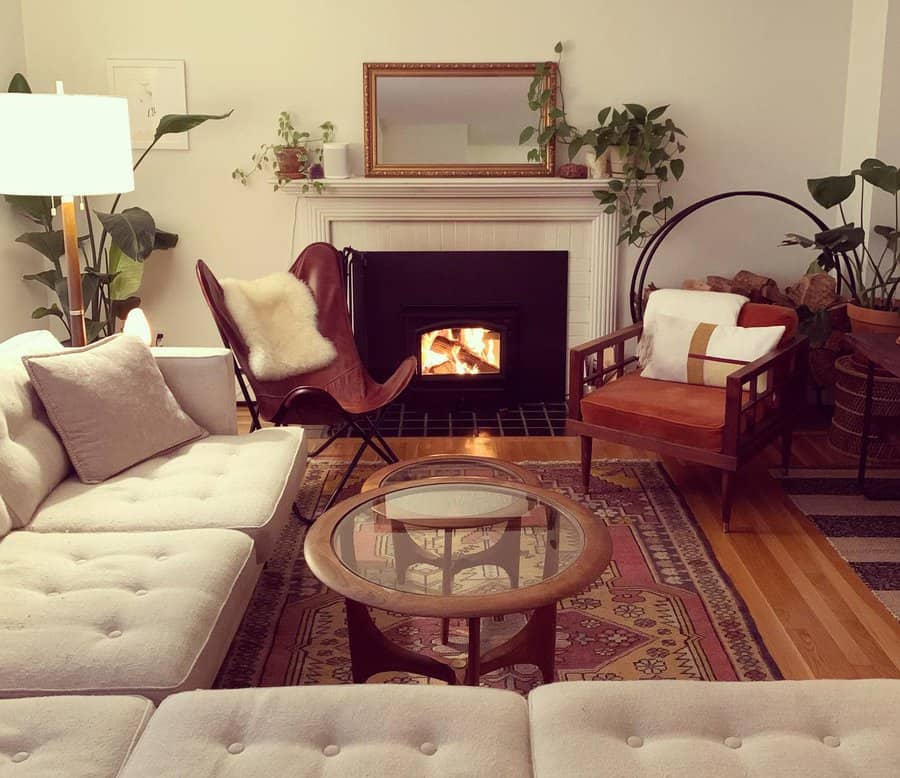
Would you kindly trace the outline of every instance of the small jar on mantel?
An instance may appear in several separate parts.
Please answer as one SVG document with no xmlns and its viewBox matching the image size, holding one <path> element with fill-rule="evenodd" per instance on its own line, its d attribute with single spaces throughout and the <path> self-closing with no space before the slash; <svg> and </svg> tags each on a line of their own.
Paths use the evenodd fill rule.
<svg viewBox="0 0 900 778">
<path fill-rule="evenodd" d="M 591 179 L 603 179 L 609 177 L 609 149 L 605 150 L 602 154 L 597 155 L 596 150 L 591 147 L 586 149 L 585 154 L 585 163 L 588 169 L 588 177 Z"/>
</svg>

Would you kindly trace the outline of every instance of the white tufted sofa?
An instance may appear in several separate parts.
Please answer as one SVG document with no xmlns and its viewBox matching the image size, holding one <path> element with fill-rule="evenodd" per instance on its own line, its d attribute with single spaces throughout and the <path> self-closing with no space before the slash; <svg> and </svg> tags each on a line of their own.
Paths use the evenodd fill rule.
<svg viewBox="0 0 900 778">
<path fill-rule="evenodd" d="M 900 772 L 900 680 L 720 683 L 682 681 L 564 682 L 538 688 L 526 699 L 513 692 L 468 687 L 373 685 L 293 687 L 185 692 L 168 697 L 153 714 L 150 702 L 133 697 L 63 697 L 0 701 L 0 776 L 52 775 L 135 778 L 267 778 L 284 775 L 348 778 L 387 776 L 394 778 L 707 778 L 895 778 Z"/>
<path fill-rule="evenodd" d="M 0 698 L 52 694 L 137 694 L 157 702 L 174 692 L 211 686 L 253 590 L 261 569 L 290 513 L 306 463 L 306 442 L 300 428 L 268 429 L 247 437 L 236 435 L 235 396 L 230 352 L 224 349 L 157 349 L 154 354 L 167 382 L 184 409 L 212 434 L 205 439 L 137 465 L 101 484 L 87 485 L 79 482 L 20 361 L 24 354 L 51 352 L 63 348 L 49 332 L 32 332 L 0 344 Z"/>
</svg>

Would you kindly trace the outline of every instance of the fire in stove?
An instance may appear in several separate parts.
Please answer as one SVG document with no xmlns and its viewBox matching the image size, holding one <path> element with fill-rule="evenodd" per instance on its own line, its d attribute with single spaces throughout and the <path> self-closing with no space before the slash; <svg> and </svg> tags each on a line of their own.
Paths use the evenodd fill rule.
<svg viewBox="0 0 900 778">
<path fill-rule="evenodd" d="M 432 330 L 422 334 L 420 340 L 420 362 L 422 375 L 455 375 L 496 374 L 500 372 L 500 352 L 501 348 L 500 333 L 494 330 L 478 327 L 462 327 Z"/>
</svg>

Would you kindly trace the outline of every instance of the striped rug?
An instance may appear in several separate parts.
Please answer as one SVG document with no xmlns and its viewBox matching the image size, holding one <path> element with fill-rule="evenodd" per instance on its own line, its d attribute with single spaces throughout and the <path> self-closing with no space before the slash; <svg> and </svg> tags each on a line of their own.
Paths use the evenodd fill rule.
<svg viewBox="0 0 900 778">
<path fill-rule="evenodd" d="M 831 544 L 894 616 L 900 619 L 900 500 L 871 500 L 858 493 L 856 486 L 856 471 L 847 469 L 793 469 L 786 478 L 780 470 L 772 471 L 794 503 L 822 532 Z M 876 486 L 887 479 L 895 480 L 900 494 L 900 470 L 871 470 L 866 478 Z"/>
</svg>

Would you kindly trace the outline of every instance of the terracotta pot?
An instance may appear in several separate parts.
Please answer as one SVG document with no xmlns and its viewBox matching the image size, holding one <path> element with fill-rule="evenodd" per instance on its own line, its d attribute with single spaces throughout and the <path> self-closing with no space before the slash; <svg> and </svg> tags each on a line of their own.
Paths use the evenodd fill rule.
<svg viewBox="0 0 900 778">
<path fill-rule="evenodd" d="M 289 179 L 291 180 L 305 178 L 307 165 L 306 154 L 306 149 L 303 147 L 292 148 L 286 147 L 275 151 L 278 167 L 278 174 L 281 179 Z"/>
<path fill-rule="evenodd" d="M 851 331 L 855 332 L 884 333 L 890 333 L 900 337 L 900 311 L 895 310 L 891 311 L 876 310 L 859 306 L 853 303 L 847 303 L 846 310 L 851 323 Z"/>
</svg>

